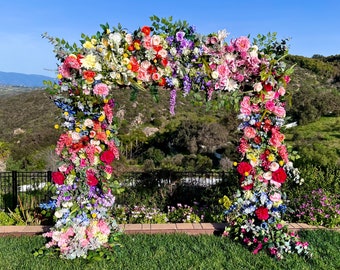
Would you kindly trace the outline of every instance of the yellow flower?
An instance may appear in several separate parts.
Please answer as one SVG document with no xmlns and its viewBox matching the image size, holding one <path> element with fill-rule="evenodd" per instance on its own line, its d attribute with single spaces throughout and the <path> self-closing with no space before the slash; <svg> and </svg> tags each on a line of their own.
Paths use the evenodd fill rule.
<svg viewBox="0 0 340 270">
<path fill-rule="evenodd" d="M 99 122 L 103 122 L 105 118 L 105 116 L 103 113 L 98 119 Z"/>
<path fill-rule="evenodd" d="M 93 54 L 89 54 L 81 60 L 82 64 L 83 67 L 87 69 L 93 69 L 95 67 L 96 63 L 96 58 Z"/>
<path fill-rule="evenodd" d="M 275 156 L 273 154 L 269 154 L 268 158 L 268 162 L 269 161 L 271 162 L 275 160 Z"/>
<path fill-rule="evenodd" d="M 58 74 L 57 77 L 57 79 L 60 79 L 58 80 L 62 79 L 63 76 L 60 74 Z"/>
<path fill-rule="evenodd" d="M 111 131 L 110 130 L 106 130 L 105 132 L 108 137 L 111 133 Z"/>
<path fill-rule="evenodd" d="M 280 159 L 279 164 L 281 167 L 284 165 L 284 161 L 282 160 L 281 161 Z"/>
<path fill-rule="evenodd" d="M 249 172 L 245 172 L 244 174 L 245 176 L 249 176 Z"/>
<path fill-rule="evenodd" d="M 54 127 L 55 129 L 59 129 L 59 125 L 57 124 L 55 124 Z"/>
<path fill-rule="evenodd" d="M 250 154 L 247 154 L 247 158 L 255 163 L 257 161 L 257 157 L 252 153 L 248 153 Z"/>
<path fill-rule="evenodd" d="M 93 38 L 92 37 L 91 42 L 94 46 L 95 45 L 97 44 L 97 40 Z"/>
<path fill-rule="evenodd" d="M 64 113 L 65 116 L 68 116 L 69 114 L 66 110 Z"/>
<path fill-rule="evenodd" d="M 273 207 L 277 208 L 278 207 L 284 202 L 281 200 L 278 201 L 273 203 Z"/>
<path fill-rule="evenodd" d="M 75 131 L 79 133 L 81 132 L 81 130 L 78 126 L 76 129 L 75 127 Z"/>
<path fill-rule="evenodd" d="M 86 154 L 82 152 L 79 152 L 79 156 L 81 159 L 85 159 L 86 158 Z"/>
<path fill-rule="evenodd" d="M 105 99 L 103 100 L 105 104 L 108 103 L 109 100 L 107 99 Z"/>
<path fill-rule="evenodd" d="M 245 199 L 250 199 L 253 195 L 253 194 L 250 190 L 246 190 L 248 191 L 245 191 L 244 195 Z"/>
<path fill-rule="evenodd" d="M 233 166 L 237 167 L 236 166 L 239 164 L 237 162 L 233 162 Z"/>
<path fill-rule="evenodd" d="M 84 48 L 89 49 L 89 50 L 94 48 L 93 44 L 89 41 L 86 41 L 83 45 Z"/>
<path fill-rule="evenodd" d="M 92 218 L 96 218 L 97 216 L 97 214 L 95 213 L 93 213 L 91 214 Z"/>
</svg>

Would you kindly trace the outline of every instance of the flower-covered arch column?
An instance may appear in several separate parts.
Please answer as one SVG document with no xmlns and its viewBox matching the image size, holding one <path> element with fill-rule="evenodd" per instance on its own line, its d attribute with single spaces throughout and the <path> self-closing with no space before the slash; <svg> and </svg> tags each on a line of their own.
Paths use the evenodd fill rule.
<svg viewBox="0 0 340 270">
<path fill-rule="evenodd" d="M 71 45 L 61 39 L 45 35 L 54 46 L 58 61 L 58 83 L 47 83 L 55 104 L 62 110 L 64 132 L 59 138 L 56 149 L 61 161 L 58 171 L 52 174 L 56 189 L 56 224 L 45 236 L 50 240 L 46 245 L 46 251 L 57 251 L 61 257 L 69 259 L 80 257 L 91 258 L 99 254 L 108 257 L 112 256 L 112 251 L 117 242 L 119 231 L 112 212 L 114 201 L 113 191 L 117 186 L 112 177 L 114 160 L 119 158 L 119 143 L 116 137 L 117 127 L 114 122 L 115 91 L 127 91 L 127 87 L 138 93 L 148 89 L 156 96 L 158 90 L 170 92 L 170 112 L 175 113 L 176 96 L 181 90 L 186 97 L 193 93 L 203 93 L 209 102 L 240 102 L 241 137 L 239 149 L 243 160 L 235 164 L 240 177 L 240 189 L 232 203 L 225 196 L 225 203 L 229 217 L 225 234 L 237 239 L 254 248 L 254 254 L 267 245 L 269 252 L 279 258 L 286 252 L 306 250 L 305 245 L 297 241 L 296 236 L 284 231 L 284 237 L 277 244 L 276 232 L 285 228 L 281 218 L 285 206 L 280 188 L 287 180 L 287 175 L 290 165 L 281 129 L 284 123 L 285 111 L 284 94 L 290 71 L 281 60 L 287 53 L 286 45 L 270 39 L 266 44 L 263 37 L 252 45 L 248 37 L 240 37 L 227 42 L 225 30 L 205 36 L 198 34 L 193 27 L 182 21 L 173 23 L 171 19 L 161 19 L 151 16 L 152 26 L 143 26 L 130 34 L 121 27 L 110 29 L 108 25 L 101 25 L 103 31 L 91 36 L 82 35 L 80 45 Z"/>
</svg>

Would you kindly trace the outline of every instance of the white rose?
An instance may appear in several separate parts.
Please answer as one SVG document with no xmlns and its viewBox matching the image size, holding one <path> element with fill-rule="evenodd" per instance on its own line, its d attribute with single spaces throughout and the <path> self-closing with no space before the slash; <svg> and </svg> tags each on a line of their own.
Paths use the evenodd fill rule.
<svg viewBox="0 0 340 270">
<path fill-rule="evenodd" d="M 162 49 L 158 52 L 158 56 L 159 54 L 162 58 L 166 58 L 168 54 L 167 50 L 163 49 Z"/>
<path fill-rule="evenodd" d="M 56 218 L 60 219 L 63 215 L 63 211 L 62 210 L 58 210 L 54 212 L 56 213 L 54 214 Z"/>
<path fill-rule="evenodd" d="M 254 91 L 259 92 L 263 89 L 262 85 L 263 84 L 259 82 L 257 83 L 256 83 L 253 85 Z"/>
<path fill-rule="evenodd" d="M 272 172 L 277 170 L 278 168 L 279 170 L 279 164 L 276 162 L 272 162 L 269 167 L 270 171 L 272 171 Z"/>
<path fill-rule="evenodd" d="M 161 40 L 160 36 L 156 35 L 153 35 L 151 39 L 151 44 L 154 46 L 156 46 L 160 44 Z"/>
<path fill-rule="evenodd" d="M 142 61 L 140 65 L 142 69 L 147 70 L 151 65 L 151 63 L 149 61 L 145 60 L 143 61 Z"/>
<path fill-rule="evenodd" d="M 272 172 L 271 171 L 267 171 L 269 172 L 265 172 L 263 175 L 263 178 L 267 180 L 271 180 L 272 178 Z"/>
<path fill-rule="evenodd" d="M 72 132 L 71 135 L 72 139 L 74 142 L 78 142 L 79 141 L 81 137 L 79 133 L 77 132 Z"/>
<path fill-rule="evenodd" d="M 93 122 L 91 119 L 88 118 L 84 121 L 84 125 L 87 127 L 92 128 L 94 123 Z"/>
<path fill-rule="evenodd" d="M 131 34 L 126 34 L 125 39 L 126 41 L 129 45 L 132 44 L 133 40 L 133 38 Z"/>
<path fill-rule="evenodd" d="M 112 32 L 109 36 L 109 39 L 113 41 L 117 47 L 118 46 L 119 46 L 122 39 L 122 37 L 120 33 L 116 32 L 113 33 Z"/>
<path fill-rule="evenodd" d="M 217 79 L 219 77 L 219 73 L 217 71 L 213 71 L 211 74 L 211 75 L 213 79 Z"/>
</svg>

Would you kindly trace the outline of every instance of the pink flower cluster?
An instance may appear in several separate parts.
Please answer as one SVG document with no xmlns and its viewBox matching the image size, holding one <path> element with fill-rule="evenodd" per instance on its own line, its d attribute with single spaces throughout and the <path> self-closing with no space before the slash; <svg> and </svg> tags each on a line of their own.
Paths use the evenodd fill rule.
<svg viewBox="0 0 340 270">
<path fill-rule="evenodd" d="M 97 220 L 92 220 L 88 226 L 81 225 L 79 224 L 75 224 L 63 231 L 52 230 L 44 234 L 43 236 L 48 238 L 51 240 L 45 244 L 46 248 L 57 246 L 60 250 L 60 257 L 68 259 L 74 259 L 78 257 L 83 257 L 87 254 L 89 250 L 94 250 L 98 248 L 102 245 L 108 242 L 108 238 L 111 232 L 110 226 L 108 224 L 106 220 L 101 219 Z"/>
</svg>

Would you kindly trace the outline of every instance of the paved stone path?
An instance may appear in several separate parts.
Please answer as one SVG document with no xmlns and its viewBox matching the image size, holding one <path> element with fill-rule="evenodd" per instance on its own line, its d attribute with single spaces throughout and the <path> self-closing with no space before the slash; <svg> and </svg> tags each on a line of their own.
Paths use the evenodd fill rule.
<svg viewBox="0 0 340 270">
<path fill-rule="evenodd" d="M 184 233 L 192 235 L 203 234 L 221 234 L 225 228 L 225 224 L 221 223 L 169 223 L 165 224 L 123 224 L 119 225 L 123 232 L 127 234 L 132 234 L 141 233 L 145 234 L 166 233 Z M 0 226 L 0 237 L 10 235 L 16 236 L 27 235 L 38 235 L 49 230 L 50 226 Z M 327 228 L 320 226 L 313 226 L 302 223 L 289 223 L 288 226 L 289 230 L 296 232 L 302 230 L 306 230 L 327 229 Z M 340 232 L 340 227 L 333 229 L 329 229 Z"/>
</svg>

